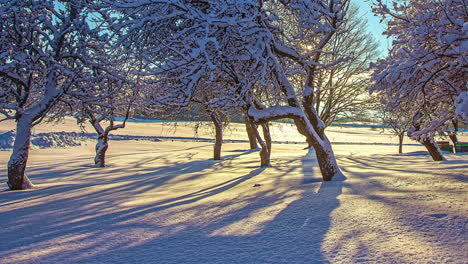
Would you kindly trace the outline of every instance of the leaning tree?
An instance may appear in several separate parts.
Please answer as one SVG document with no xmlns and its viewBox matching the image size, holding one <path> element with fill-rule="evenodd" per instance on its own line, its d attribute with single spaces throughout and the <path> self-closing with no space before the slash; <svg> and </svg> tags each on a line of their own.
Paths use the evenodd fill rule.
<svg viewBox="0 0 468 264">
<path fill-rule="evenodd" d="M 324 52 L 321 60 L 323 64 L 335 64 L 331 67 L 319 67 L 315 81 L 316 91 L 316 95 L 314 99 L 314 106 L 317 110 L 320 118 L 324 123 L 327 126 L 337 121 L 364 115 L 368 110 L 372 109 L 366 89 L 372 83 L 369 74 L 369 65 L 377 60 L 378 56 L 378 44 L 371 34 L 367 29 L 368 25 L 367 21 L 363 16 L 359 14 L 359 8 L 355 5 L 351 4 L 339 32 L 335 33 L 324 48 Z M 311 40 L 304 38 L 299 42 L 307 50 L 314 48 L 310 44 Z M 302 74 L 296 74 L 297 78 L 301 79 Z"/>
</svg>

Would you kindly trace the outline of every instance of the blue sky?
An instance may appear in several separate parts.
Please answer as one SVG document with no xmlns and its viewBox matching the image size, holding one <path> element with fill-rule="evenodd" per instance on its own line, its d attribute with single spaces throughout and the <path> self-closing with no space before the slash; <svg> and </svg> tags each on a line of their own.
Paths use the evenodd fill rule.
<svg viewBox="0 0 468 264">
<path fill-rule="evenodd" d="M 384 25 L 380 23 L 380 18 L 373 15 L 369 2 L 368 2 L 364 0 L 351 0 L 360 7 L 360 13 L 365 16 L 365 17 L 368 21 L 369 31 L 372 32 L 374 37 L 380 44 L 382 54 L 384 57 L 387 53 L 387 51 L 391 46 L 391 41 L 386 38 L 387 37 L 382 35 L 382 32 L 386 30 Z"/>
</svg>

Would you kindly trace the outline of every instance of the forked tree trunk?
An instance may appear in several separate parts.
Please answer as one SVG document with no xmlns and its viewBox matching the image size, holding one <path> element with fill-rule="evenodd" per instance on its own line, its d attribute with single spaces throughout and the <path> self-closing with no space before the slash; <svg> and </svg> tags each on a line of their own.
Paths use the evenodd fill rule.
<svg viewBox="0 0 468 264">
<path fill-rule="evenodd" d="M 261 147 L 260 153 L 261 167 L 266 167 L 270 166 L 270 156 L 271 142 L 270 144 L 270 148 L 268 145 L 262 138 L 258 130 L 258 126 L 257 125 L 253 120 L 254 119 L 250 119 L 253 129 L 255 136 Z M 269 136 L 269 133 L 265 134 Z M 265 130 L 262 131 L 265 133 Z"/>
<path fill-rule="evenodd" d="M 289 114 L 282 111 L 274 111 L 279 108 L 270 108 L 272 116 L 267 118 L 255 118 L 270 121 L 264 119 L 277 119 L 280 117 L 294 118 L 295 123 L 297 128 L 300 133 L 306 136 L 308 144 L 313 146 L 316 151 L 317 159 L 322 175 L 324 181 L 329 181 L 335 177 L 340 180 L 345 178 L 338 166 L 330 142 L 324 133 L 324 127 L 313 107 L 314 81 L 314 76 L 315 68 L 309 70 L 306 87 L 304 90 L 302 105 L 299 101 L 294 88 L 289 81 L 279 61 L 273 58 L 273 72 L 284 94 L 287 98 L 288 106 L 291 107 Z M 323 41 L 321 45 L 323 46 L 328 42 L 332 35 Z M 316 62 L 319 62 L 320 54 L 315 56 Z"/>
<path fill-rule="evenodd" d="M 214 154 L 214 160 L 220 160 L 221 158 L 221 151 L 223 139 L 222 130 L 222 123 L 218 116 L 213 112 L 209 114 L 211 115 L 210 116 L 212 121 L 215 127 L 215 135 Z"/>
<path fill-rule="evenodd" d="M 402 146 L 403 148 L 404 133 L 402 133 L 398 135 L 399 141 L 399 154 L 402 154 L 403 153 L 403 149 Z"/>
<path fill-rule="evenodd" d="M 105 167 L 106 165 L 105 161 L 106 153 L 107 150 L 109 145 L 108 144 L 108 134 L 104 133 L 105 134 L 99 134 L 98 137 L 97 143 L 95 148 L 96 152 L 95 159 L 94 159 L 96 167 Z"/>
<path fill-rule="evenodd" d="M 421 139 L 420 141 L 426 148 L 434 161 L 441 161 L 446 160 L 437 144 L 434 142 L 433 138 L 426 138 L 428 137 Z"/>
<path fill-rule="evenodd" d="M 23 116 L 17 120 L 17 125 L 16 134 L 13 151 L 8 164 L 8 181 L 7 183 L 11 191 L 12 190 L 23 190 L 30 189 L 34 187 L 30 180 L 28 178 L 25 173 L 26 166 L 29 154 L 31 133 L 32 125 L 32 120 L 29 119 Z"/>
<path fill-rule="evenodd" d="M 103 116 L 102 118 L 97 118 L 91 114 L 89 114 L 90 119 L 89 121 L 95 130 L 98 135 L 97 142 L 95 148 L 95 152 L 96 152 L 94 160 L 96 167 L 106 167 L 106 153 L 108 149 L 109 145 L 109 136 L 110 132 L 125 127 L 126 121 L 128 118 L 128 113 L 122 124 L 114 125 L 112 118 L 111 124 L 104 129 L 100 122 L 104 120 Z"/>
<path fill-rule="evenodd" d="M 248 136 L 250 147 L 251 150 L 259 148 L 258 147 L 257 141 L 256 139 L 255 132 L 253 126 L 254 125 L 248 117 L 248 115 L 246 114 L 244 114 L 244 118 L 245 122 L 246 130 Z"/>
</svg>

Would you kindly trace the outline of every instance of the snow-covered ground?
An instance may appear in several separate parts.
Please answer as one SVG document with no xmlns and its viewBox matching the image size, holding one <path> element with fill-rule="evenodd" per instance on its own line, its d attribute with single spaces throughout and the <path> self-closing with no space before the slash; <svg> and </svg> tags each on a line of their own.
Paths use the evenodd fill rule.
<svg viewBox="0 0 468 264">
<path fill-rule="evenodd" d="M 397 155 L 396 137 L 370 129 L 333 128 L 328 132 L 340 165 L 347 178 L 344 182 L 322 183 L 313 152 L 303 149 L 305 144 L 273 144 L 272 167 L 259 169 L 258 151 L 247 151 L 248 143 L 224 143 L 222 161 L 212 161 L 212 143 L 187 138 L 212 138 L 211 128 L 201 126 L 196 135 L 192 123 L 179 123 L 177 128 L 167 124 L 129 123 L 128 128 L 116 133 L 122 135 L 168 137 L 158 142 L 146 140 L 127 140 L 111 141 L 107 160 L 108 168 L 93 168 L 94 141 L 86 140 L 83 145 L 63 148 L 32 148 L 27 172 L 37 189 L 11 193 L 3 183 L 0 194 L 0 263 L 379 263 L 468 263 L 468 195 L 468 155 L 445 153 L 448 161 L 432 162 L 422 147 L 408 141 L 404 148 L 405 154 Z M 273 139 L 279 141 L 301 141 L 301 136 L 288 125 L 274 125 Z M 35 133 L 79 131 L 71 119 L 62 124 L 42 125 L 35 128 Z M 245 139 L 244 127 L 235 124 L 226 134 L 225 139 Z M 2 150 L 0 154 L 0 164 L 6 164 L 11 150 Z M 1 123 L 0 134 L 14 129 L 13 123 Z M 0 170 L 0 182 L 6 182 L 5 165 Z M 360 144 L 342 144 L 342 142 L 366 143 Z M 460 138 L 466 142 L 466 134 Z M 367 143 L 388 143 L 371 145 Z"/>
</svg>

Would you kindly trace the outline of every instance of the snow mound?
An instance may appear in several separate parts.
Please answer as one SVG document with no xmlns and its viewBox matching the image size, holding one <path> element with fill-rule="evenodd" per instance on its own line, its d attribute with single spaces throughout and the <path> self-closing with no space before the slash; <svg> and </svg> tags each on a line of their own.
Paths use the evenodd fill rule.
<svg viewBox="0 0 468 264">
<path fill-rule="evenodd" d="M 66 132 L 50 132 L 44 133 L 33 134 L 31 138 L 31 146 L 38 148 L 64 148 L 72 146 L 81 146 L 84 141 L 89 140 L 94 140 L 98 137 L 96 133 L 88 133 Z M 12 149 L 14 144 L 15 135 L 15 131 L 12 130 L 0 135 L 0 149 Z M 109 139 L 114 140 L 137 140 L 162 141 L 156 137 L 148 136 L 115 135 L 109 135 Z M 176 137 L 171 139 L 177 139 Z"/>
<path fill-rule="evenodd" d="M 31 140 L 31 146 L 39 148 L 64 148 L 70 146 L 80 146 L 84 140 L 92 138 L 92 134 L 87 133 L 65 132 L 53 132 L 49 133 L 41 133 L 32 135 Z M 7 132 L 0 135 L 0 149 L 4 150 L 13 148 L 15 137 L 15 131 L 12 130 Z"/>
<path fill-rule="evenodd" d="M 12 131 L 8 131 L 8 132 L 1 134 L 0 135 L 0 149 L 9 149 L 13 147 L 15 137 L 15 133 Z"/>
<path fill-rule="evenodd" d="M 62 148 L 70 146 L 80 146 L 83 140 L 87 139 L 85 136 L 79 133 L 73 132 L 56 132 L 54 133 L 41 133 L 34 135 L 31 140 L 31 145 L 41 148 L 48 148 L 55 147 Z"/>
</svg>

